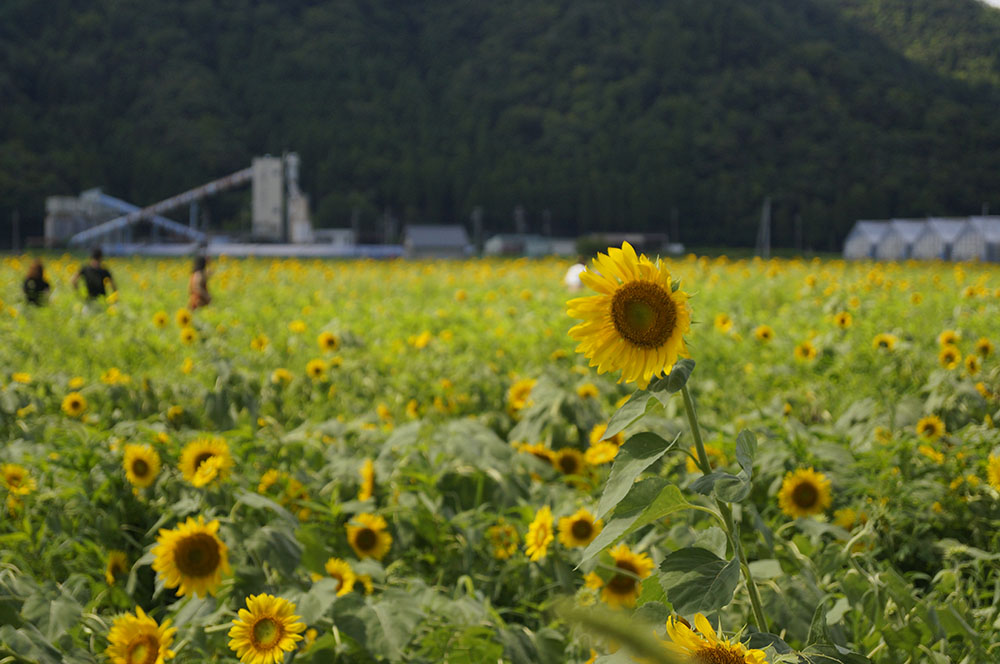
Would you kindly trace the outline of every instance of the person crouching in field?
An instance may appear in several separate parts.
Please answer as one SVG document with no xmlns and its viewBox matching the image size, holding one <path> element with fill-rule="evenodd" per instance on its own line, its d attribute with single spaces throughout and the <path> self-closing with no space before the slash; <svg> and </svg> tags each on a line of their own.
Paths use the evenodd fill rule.
<svg viewBox="0 0 1000 664">
<path fill-rule="evenodd" d="M 208 291 L 207 286 L 208 275 L 207 272 L 207 259 L 203 256 L 199 256 L 195 258 L 192 272 L 190 276 L 188 288 L 189 292 L 189 296 L 188 309 L 192 311 L 200 307 L 208 305 L 211 301 L 211 297 Z"/>
<path fill-rule="evenodd" d="M 41 260 L 35 259 L 29 269 L 25 280 L 23 283 L 23 289 L 28 303 L 36 306 L 40 306 L 44 304 L 51 288 L 49 283 L 44 279 L 44 269 Z"/>
<path fill-rule="evenodd" d="M 115 283 L 111 274 L 102 264 L 103 253 L 100 248 L 94 248 L 91 254 L 91 259 L 88 264 L 84 265 L 72 279 L 72 285 L 75 290 L 80 279 L 84 279 L 88 297 L 92 299 L 107 295 L 106 282 L 113 292 L 117 290 Z"/>
</svg>

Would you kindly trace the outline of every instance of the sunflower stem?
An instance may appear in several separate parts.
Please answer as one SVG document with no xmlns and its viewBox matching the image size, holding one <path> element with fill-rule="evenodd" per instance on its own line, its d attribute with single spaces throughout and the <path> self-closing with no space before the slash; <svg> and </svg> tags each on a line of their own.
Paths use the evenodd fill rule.
<svg viewBox="0 0 1000 664">
<path fill-rule="evenodd" d="M 734 552 L 738 556 L 750 599 L 755 626 L 761 631 L 768 632 L 767 622 L 763 609 L 758 589 L 750 571 L 749 564 L 736 531 L 730 506 L 717 497 L 715 500 L 727 532 L 727 537 Z M 712 471 L 711 466 L 705 448 L 693 400 L 686 384 L 681 389 L 687 417 L 694 441 L 699 465 L 703 473 L 708 476 Z"/>
</svg>

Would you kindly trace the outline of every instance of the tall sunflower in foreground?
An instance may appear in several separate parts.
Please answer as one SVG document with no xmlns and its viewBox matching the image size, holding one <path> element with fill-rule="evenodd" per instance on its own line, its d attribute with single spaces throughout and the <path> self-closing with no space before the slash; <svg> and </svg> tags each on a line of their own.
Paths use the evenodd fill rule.
<svg viewBox="0 0 1000 664">
<path fill-rule="evenodd" d="M 690 329 L 691 314 L 687 294 L 678 289 L 664 263 L 655 263 L 644 255 L 638 256 L 631 245 L 625 242 L 621 249 L 609 248 L 607 254 L 599 254 L 590 267 L 580 275 L 581 281 L 599 295 L 572 299 L 567 303 L 569 316 L 584 320 L 569 330 L 569 335 L 580 342 L 576 350 L 585 355 L 600 373 L 621 371 L 620 382 L 635 382 L 644 386 L 654 377 L 669 371 L 680 356 L 687 355 L 683 337 Z"/>
<path fill-rule="evenodd" d="M 383 517 L 376 515 L 363 513 L 355 516 L 352 522 L 346 526 L 348 542 L 359 558 L 371 557 L 380 560 L 385 557 L 391 548 L 392 540 L 391 534 L 387 532 L 387 523 Z"/>
<path fill-rule="evenodd" d="M 221 583 L 222 573 L 230 570 L 228 559 L 228 547 L 218 538 L 219 520 L 205 524 L 203 516 L 199 516 L 197 521 L 191 518 L 173 530 L 160 529 L 156 546 L 151 550 L 155 558 L 152 568 L 158 572 L 167 588 L 179 587 L 177 595 L 193 594 L 201 596 L 214 593 Z"/>
<path fill-rule="evenodd" d="M 141 607 L 136 607 L 136 615 L 126 614 L 115 619 L 108 635 L 109 645 L 105 653 L 113 664 L 162 664 L 165 660 L 174 658 L 174 652 L 169 649 L 177 629 L 169 626 L 171 621 L 166 619 L 161 626 L 151 617 L 145 614 Z"/>
<path fill-rule="evenodd" d="M 149 445 L 127 444 L 124 450 L 124 467 L 127 480 L 134 486 L 138 488 L 147 488 L 153 484 L 159 474 L 161 462 L 159 455 L 155 449 Z"/>
<path fill-rule="evenodd" d="M 788 516 L 795 518 L 809 516 L 820 513 L 831 506 L 830 483 L 826 476 L 809 468 L 788 472 L 783 481 L 778 496 L 780 509 Z"/>
<path fill-rule="evenodd" d="M 765 651 L 755 649 L 749 649 L 737 641 L 732 643 L 727 639 L 720 638 L 705 616 L 699 612 L 695 617 L 695 631 L 686 624 L 672 617 L 667 619 L 666 632 L 670 641 L 665 644 L 670 651 L 694 662 L 709 662 L 717 664 L 767 664 Z"/>
<path fill-rule="evenodd" d="M 233 621 L 233 625 L 228 634 L 230 636 L 229 647 L 235 651 L 241 662 L 248 664 L 274 664 L 285 659 L 285 653 L 295 650 L 297 642 L 303 639 L 301 632 L 306 631 L 306 625 L 300 621 L 300 617 L 293 614 L 296 608 L 294 604 L 285 599 L 267 594 L 249 596 L 246 600 L 247 609 L 239 609 L 239 619 Z"/>
<path fill-rule="evenodd" d="M 229 470 L 234 464 L 227 442 L 221 438 L 206 438 L 193 441 L 185 446 L 182 452 L 179 466 L 185 480 L 198 487 L 208 484 L 217 478 L 222 479 L 228 476 Z M 211 462 L 207 467 L 203 468 L 207 462 Z"/>
</svg>

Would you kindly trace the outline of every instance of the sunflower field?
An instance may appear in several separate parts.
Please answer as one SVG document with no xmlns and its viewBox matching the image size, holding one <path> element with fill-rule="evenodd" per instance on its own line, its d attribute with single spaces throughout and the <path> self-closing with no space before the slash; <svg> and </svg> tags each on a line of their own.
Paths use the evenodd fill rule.
<svg viewBox="0 0 1000 664">
<path fill-rule="evenodd" d="M 646 259 L 626 245 L 595 256 L 575 294 L 562 284 L 568 263 L 554 259 L 402 262 L 223 259 L 210 264 L 211 305 L 187 311 L 187 260 L 111 259 L 117 293 L 89 302 L 69 285 L 81 262 L 65 255 L 45 259 L 52 293 L 45 307 L 28 305 L 19 291 L 31 257 L 5 257 L 0 271 L 0 662 L 144 664 L 179 662 L 622 664 L 630 662 L 946 664 L 1000 661 L 1000 360 L 1000 269 L 990 265 L 846 263 L 840 260 Z"/>
</svg>

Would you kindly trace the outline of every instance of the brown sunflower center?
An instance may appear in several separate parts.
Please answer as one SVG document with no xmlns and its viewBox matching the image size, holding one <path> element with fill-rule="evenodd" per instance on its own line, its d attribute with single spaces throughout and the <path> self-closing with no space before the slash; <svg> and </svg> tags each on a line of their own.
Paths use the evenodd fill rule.
<svg viewBox="0 0 1000 664">
<path fill-rule="evenodd" d="M 878 344 L 880 348 L 887 348 L 889 345 L 889 341 L 883 338 L 879 340 Z"/>
<path fill-rule="evenodd" d="M 218 570 L 221 560 L 221 556 L 218 544 L 212 535 L 205 533 L 196 533 L 180 540 L 177 545 L 175 556 L 175 563 L 178 569 L 183 575 L 191 577 L 203 577 L 212 575 Z"/>
<path fill-rule="evenodd" d="M 611 311 L 614 326 L 621 337 L 636 346 L 643 348 L 657 348 L 663 345 L 674 331 L 677 321 L 677 307 L 669 293 L 660 285 L 646 281 L 633 281 L 624 284 L 616 290 L 612 298 Z"/>
<path fill-rule="evenodd" d="M 130 642 L 126 650 L 125 661 L 129 664 L 152 664 L 157 660 L 159 652 L 159 642 L 157 638 L 154 634 L 146 633 Z"/>
<path fill-rule="evenodd" d="M 703 648 L 694 653 L 693 660 L 699 663 L 710 664 L 744 664 L 745 658 L 739 652 L 738 647 L 736 649 L 721 645 L 716 645 Z"/>
<path fill-rule="evenodd" d="M 203 463 L 214 456 L 215 454 L 208 452 L 204 452 L 195 457 L 193 467 L 197 471 Z"/>
<path fill-rule="evenodd" d="M 9 486 L 13 488 L 17 488 L 21 486 L 23 478 L 24 477 L 16 474 L 11 474 L 6 477 L 6 482 Z"/>
<path fill-rule="evenodd" d="M 584 519 L 580 519 L 575 521 L 574 521 L 571 527 L 571 532 L 574 538 L 578 540 L 588 540 L 591 538 L 594 528 L 592 523 Z"/>
<path fill-rule="evenodd" d="M 801 482 L 792 490 L 792 499 L 795 504 L 802 508 L 811 508 L 815 506 L 819 499 L 819 490 L 812 482 Z"/>
<path fill-rule="evenodd" d="M 634 575 L 638 576 L 638 570 L 631 562 L 625 561 L 616 561 L 616 567 L 630 573 L 631 574 L 617 574 L 607 582 L 607 587 L 614 593 L 620 595 L 624 595 L 632 593 L 635 589 L 636 583 L 636 579 Z"/>
<path fill-rule="evenodd" d="M 261 617 L 253 625 L 251 629 L 252 644 L 256 650 L 269 650 L 276 647 L 283 635 L 284 630 L 282 624 L 270 617 Z"/>
<path fill-rule="evenodd" d="M 576 457 L 570 454 L 566 454 L 559 457 L 558 464 L 560 469 L 563 473 L 572 475 L 579 473 L 579 463 Z"/>
<path fill-rule="evenodd" d="M 339 572 L 335 572 L 331 574 L 331 577 L 337 581 L 336 589 L 339 590 L 344 584 L 344 580 L 343 575 Z"/>
<path fill-rule="evenodd" d="M 148 473 L 150 469 L 148 464 L 145 460 L 141 459 L 134 459 L 132 466 L 132 470 L 133 474 L 137 477 L 145 477 Z"/>
<path fill-rule="evenodd" d="M 374 549 L 378 539 L 377 534 L 372 528 L 363 528 L 356 533 L 355 542 L 357 548 L 363 551 L 369 551 Z"/>
</svg>

